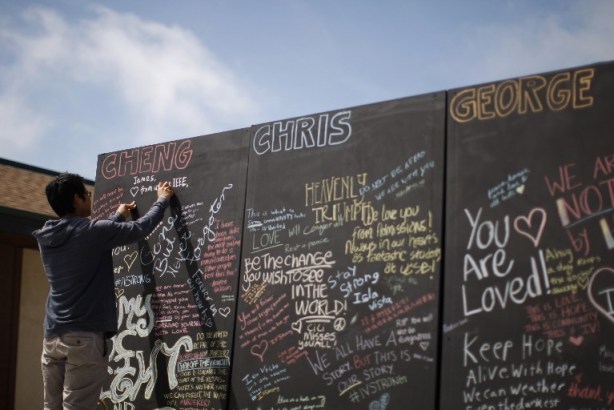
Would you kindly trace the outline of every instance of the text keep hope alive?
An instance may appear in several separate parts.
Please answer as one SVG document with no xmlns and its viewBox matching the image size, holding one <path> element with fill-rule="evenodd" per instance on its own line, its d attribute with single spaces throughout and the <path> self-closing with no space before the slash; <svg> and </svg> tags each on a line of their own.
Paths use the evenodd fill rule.
<svg viewBox="0 0 614 410">
<path fill-rule="evenodd" d="M 538 255 L 530 257 L 530 267 L 529 272 L 521 272 L 521 275 L 514 275 L 514 260 L 508 257 L 506 250 L 510 237 L 510 219 L 508 215 L 499 220 L 484 220 L 481 207 L 474 216 L 465 208 L 465 214 L 471 227 L 471 231 L 463 263 L 463 277 L 462 292 L 463 310 L 465 317 L 485 312 L 490 312 L 497 308 L 504 309 L 511 304 L 521 305 L 528 299 L 537 297 L 549 291 L 549 285 L 543 250 L 538 250 Z M 482 288 L 476 285 L 484 280 L 490 285 Z"/>
</svg>

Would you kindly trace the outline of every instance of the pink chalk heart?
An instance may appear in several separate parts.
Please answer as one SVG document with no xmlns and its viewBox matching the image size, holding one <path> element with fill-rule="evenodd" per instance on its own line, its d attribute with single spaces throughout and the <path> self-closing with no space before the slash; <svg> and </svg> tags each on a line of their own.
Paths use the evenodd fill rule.
<svg viewBox="0 0 614 410">
<path fill-rule="evenodd" d="M 592 276 L 589 282 L 587 291 L 590 302 L 595 308 L 599 312 L 607 318 L 610 322 L 614 323 L 614 269 L 605 267 L 595 271 Z"/>
<path fill-rule="evenodd" d="M 582 336 L 571 336 L 569 339 L 570 343 L 576 346 L 580 346 L 583 342 L 584 341 L 584 337 Z"/>
<path fill-rule="evenodd" d="M 547 217 L 546 211 L 541 208 L 535 208 L 526 216 L 519 216 L 514 219 L 514 229 L 520 234 L 530 239 L 536 248 L 541 240 L 541 236 L 546 223 Z"/>
<path fill-rule="evenodd" d="M 262 363 L 264 360 L 264 355 L 268 348 L 268 341 L 263 339 L 260 343 L 256 344 L 251 347 L 250 352 L 255 356 L 259 358 Z"/>
</svg>

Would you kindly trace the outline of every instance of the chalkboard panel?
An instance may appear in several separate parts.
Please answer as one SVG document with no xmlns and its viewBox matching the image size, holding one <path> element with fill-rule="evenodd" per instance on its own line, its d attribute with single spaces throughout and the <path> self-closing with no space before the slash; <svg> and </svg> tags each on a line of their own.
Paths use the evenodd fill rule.
<svg viewBox="0 0 614 410">
<path fill-rule="evenodd" d="M 540 75 L 535 75 L 450 91 L 448 99 L 448 139 L 447 196 L 444 285 L 444 321 L 442 337 L 441 409 L 614 409 L 614 322 L 612 296 L 614 290 L 613 185 L 614 133 L 614 64 L 602 64 Z"/>
<path fill-rule="evenodd" d="M 252 126 L 246 209 L 232 376 L 231 409 L 334 409 L 349 408 L 408 409 L 433 409 L 436 395 L 437 335 L 441 250 L 445 100 L 444 92 Z"/>
<path fill-rule="evenodd" d="M 157 182 L 170 181 L 175 188 L 176 194 L 163 220 L 148 238 L 136 244 L 114 249 L 115 289 L 117 299 L 119 331 L 110 354 L 110 373 L 103 389 L 102 399 L 103 407 L 109 409 L 227 409 L 230 366 L 235 317 L 246 181 L 249 131 L 244 129 L 220 134 L 182 140 L 106 154 L 99 156 L 96 183 L 96 197 L 93 205 L 95 217 L 107 217 L 114 212 L 120 202 L 136 201 L 140 213 L 145 213 L 156 198 Z"/>
</svg>

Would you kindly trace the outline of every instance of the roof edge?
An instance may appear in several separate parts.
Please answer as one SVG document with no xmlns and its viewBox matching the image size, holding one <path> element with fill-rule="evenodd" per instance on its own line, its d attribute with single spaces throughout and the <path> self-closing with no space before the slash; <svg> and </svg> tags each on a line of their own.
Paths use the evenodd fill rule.
<svg viewBox="0 0 614 410">
<path fill-rule="evenodd" d="M 54 171 L 34 166 L 29 165 L 22 163 L 10 160 L 0 157 L 0 164 L 10 166 L 21 169 L 42 174 L 48 175 L 54 177 L 61 174 L 61 172 Z M 95 183 L 94 181 L 84 177 L 84 182 L 90 185 L 94 185 Z"/>
</svg>

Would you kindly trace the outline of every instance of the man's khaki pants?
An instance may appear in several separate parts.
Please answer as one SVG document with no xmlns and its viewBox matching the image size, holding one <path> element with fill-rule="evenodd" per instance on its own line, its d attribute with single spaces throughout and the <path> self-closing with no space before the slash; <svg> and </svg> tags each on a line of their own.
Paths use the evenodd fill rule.
<svg viewBox="0 0 614 410">
<path fill-rule="evenodd" d="M 44 410 L 95 410 L 101 392 L 101 388 L 107 373 L 107 363 L 108 357 L 103 333 L 79 332 L 65 334 L 59 337 L 45 338 L 43 342 L 43 351 L 41 360 L 44 385 Z"/>
</svg>

